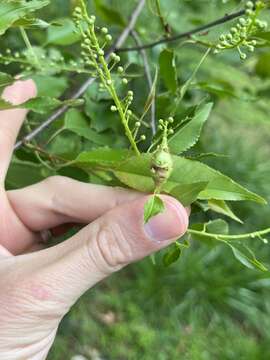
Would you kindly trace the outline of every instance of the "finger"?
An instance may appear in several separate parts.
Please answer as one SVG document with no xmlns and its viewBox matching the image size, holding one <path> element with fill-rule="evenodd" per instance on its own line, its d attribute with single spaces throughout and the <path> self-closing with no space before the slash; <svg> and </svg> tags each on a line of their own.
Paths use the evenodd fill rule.
<svg viewBox="0 0 270 360">
<path fill-rule="evenodd" d="M 6 248 L 1 245 L 0 246 L 0 262 L 1 260 L 1 259 L 9 257 L 13 256 L 12 255 Z"/>
<path fill-rule="evenodd" d="M 57 176 L 51 177 L 40 183 L 23 189 L 8 192 L 8 197 L 13 209 L 24 224 L 33 231 L 40 231 L 46 229 L 50 229 L 65 223 L 88 223 L 96 219 L 109 210 L 121 204 L 143 196 L 142 194 L 134 191 L 97 185 L 83 183 L 64 177 Z"/>
<path fill-rule="evenodd" d="M 174 199 L 167 196 L 162 196 L 166 206 L 166 210 L 152 219 L 144 226 L 144 206 L 149 197 L 141 198 L 113 209 L 85 228 L 72 238 L 57 246 L 27 257 L 20 260 L 25 263 L 19 267 L 24 268 L 28 266 L 32 284 L 37 284 L 33 287 L 38 288 L 40 293 L 46 294 L 46 301 L 60 305 L 66 312 L 72 304 L 88 289 L 107 276 L 125 266 L 167 246 L 184 234 L 187 229 L 188 223 L 187 213 L 183 206 Z M 35 292 L 31 296 L 36 297 Z"/>
<path fill-rule="evenodd" d="M 27 110 L 23 109 L 16 109 L 10 110 L 0 111 L 0 182 L 4 180 L 13 150 L 13 147 L 22 124 L 27 113 Z M 12 85 L 8 87 L 3 91 L 2 98 L 14 105 L 19 105 L 24 103 L 30 99 L 36 96 L 36 86 L 32 80 L 28 80 L 26 81 L 17 81 Z"/>
</svg>

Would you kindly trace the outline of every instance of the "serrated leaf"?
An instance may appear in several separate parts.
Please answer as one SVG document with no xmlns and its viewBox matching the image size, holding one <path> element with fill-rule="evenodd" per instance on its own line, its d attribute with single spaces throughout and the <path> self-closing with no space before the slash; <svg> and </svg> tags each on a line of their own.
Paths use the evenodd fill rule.
<svg viewBox="0 0 270 360">
<path fill-rule="evenodd" d="M 151 218 L 152 218 L 161 213 L 164 212 L 165 208 L 164 202 L 163 201 L 159 196 L 155 195 L 154 195 L 149 198 L 149 200 L 145 203 L 144 210 L 144 222 L 145 224 L 149 222 Z"/>
<path fill-rule="evenodd" d="M 121 13 L 120 13 L 113 8 L 111 7 L 105 6 L 102 0 L 95 0 L 94 2 L 96 7 L 97 13 L 109 24 L 114 24 L 123 27 L 126 25 L 126 22 Z"/>
<path fill-rule="evenodd" d="M 174 263 L 180 258 L 182 251 L 180 247 L 180 246 L 175 245 L 173 249 L 169 249 L 169 251 L 165 254 L 163 258 L 163 262 L 164 266 L 168 267 Z"/>
<path fill-rule="evenodd" d="M 195 113 L 195 115 L 192 120 L 175 132 L 173 136 L 169 138 L 169 147 L 172 153 L 176 154 L 180 154 L 189 149 L 196 144 L 199 139 L 203 126 L 209 117 L 211 111 L 213 107 L 213 103 L 208 103 L 199 106 Z"/>
<path fill-rule="evenodd" d="M 13 25 L 17 21 L 22 18 L 39 9 L 49 4 L 51 2 L 48 0 L 34 0 L 30 1 L 20 0 L 15 0 L 11 1 L 4 1 L 6 2 L 1 1 L 0 10 L 0 35 L 3 35 L 7 29 Z"/>
<path fill-rule="evenodd" d="M 159 59 L 160 75 L 164 82 L 168 90 L 169 90 L 174 93 L 175 93 L 178 87 L 177 74 L 175 62 L 175 55 L 173 50 L 169 49 L 164 49 L 161 53 Z"/>
<path fill-rule="evenodd" d="M 170 194 L 175 187 L 180 185 L 185 186 L 197 182 L 208 182 L 206 188 L 200 192 L 198 199 L 204 200 L 215 199 L 221 200 L 240 201 L 246 200 L 253 201 L 266 205 L 266 201 L 258 195 L 249 191 L 228 177 L 206 165 L 202 163 L 177 156 L 172 156 L 174 165 L 172 174 L 167 183 L 163 186 L 162 190 L 166 193 Z M 100 162 L 107 170 L 112 171 L 121 182 L 131 188 L 144 192 L 154 192 L 155 186 L 152 176 L 151 170 L 151 154 L 142 154 L 139 156 L 132 156 L 132 152 L 120 150 L 116 151 L 119 163 L 114 155 L 110 155 L 111 150 L 107 149 L 107 157 L 114 157 L 114 161 L 104 163 L 102 156 L 99 152 L 99 160 L 96 156 L 97 152 L 87 152 L 80 155 L 75 161 L 82 168 L 92 167 L 94 165 L 98 166 Z M 103 149 L 100 153 L 104 153 Z"/>
<path fill-rule="evenodd" d="M 219 200 L 210 199 L 208 202 L 209 208 L 213 211 L 217 213 L 222 214 L 242 224 L 243 224 L 242 220 L 236 216 L 228 205 L 225 201 Z"/>
<path fill-rule="evenodd" d="M 182 204 L 182 205 L 187 206 L 191 205 L 197 199 L 200 192 L 204 190 L 207 186 L 209 182 L 199 182 L 195 183 L 189 184 L 184 184 L 177 186 L 170 191 L 170 194 L 179 200 Z"/>
</svg>

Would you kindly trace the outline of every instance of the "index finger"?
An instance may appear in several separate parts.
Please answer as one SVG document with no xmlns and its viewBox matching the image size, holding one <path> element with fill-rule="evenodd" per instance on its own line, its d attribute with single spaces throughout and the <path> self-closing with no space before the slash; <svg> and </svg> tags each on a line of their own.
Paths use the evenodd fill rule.
<svg viewBox="0 0 270 360">
<path fill-rule="evenodd" d="M 6 174 L 10 161 L 12 155 L 13 149 L 16 139 L 24 120 L 28 110 L 22 109 L 13 109 L 9 110 L 0 111 L 0 182 L 3 183 L 5 179 Z M 37 92 L 35 84 L 31 79 L 26 81 L 16 81 L 13 85 L 6 87 L 2 94 L 2 98 L 14 105 L 20 105 L 32 98 L 35 97 Z"/>
</svg>

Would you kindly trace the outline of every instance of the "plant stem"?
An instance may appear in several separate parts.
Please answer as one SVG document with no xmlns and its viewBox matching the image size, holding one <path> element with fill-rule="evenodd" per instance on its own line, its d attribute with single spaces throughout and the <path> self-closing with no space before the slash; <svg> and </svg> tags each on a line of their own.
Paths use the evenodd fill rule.
<svg viewBox="0 0 270 360">
<path fill-rule="evenodd" d="M 110 93 L 114 101 L 118 111 L 120 118 L 125 130 L 125 133 L 133 149 L 137 155 L 140 155 L 140 152 L 138 148 L 135 140 L 129 127 L 127 118 L 126 118 L 121 101 L 118 96 L 113 84 L 113 80 L 106 61 L 104 56 L 102 54 L 99 58 L 100 63 L 104 73 L 102 71 L 98 63 L 95 60 L 95 65 L 102 81 L 104 85 Z M 93 46 L 97 49 L 98 53 L 101 49 L 97 38 L 95 33 L 94 26 L 91 26 L 89 29 L 91 38 L 93 39 Z"/>
<path fill-rule="evenodd" d="M 157 11 L 157 14 L 160 20 L 161 24 L 161 25 L 164 29 L 165 35 L 168 39 L 171 36 L 170 31 L 169 25 L 165 20 L 162 14 L 160 3 L 160 0 L 155 0 L 156 7 Z"/>
<path fill-rule="evenodd" d="M 234 235 L 228 235 L 218 234 L 208 233 L 203 231 L 203 232 L 191 229 L 188 229 L 187 233 L 191 235 L 197 235 L 205 237 L 209 237 L 213 238 L 217 240 L 223 241 L 238 240 L 252 238 L 259 238 L 265 235 L 270 234 L 270 228 L 263 230 L 244 234 Z"/>
<path fill-rule="evenodd" d="M 21 25 L 20 27 L 20 31 L 23 39 L 27 47 L 27 48 L 32 55 L 33 57 L 33 59 L 37 67 L 39 68 L 40 66 L 38 58 L 35 53 L 33 49 L 27 34 L 25 30 Z"/>
</svg>

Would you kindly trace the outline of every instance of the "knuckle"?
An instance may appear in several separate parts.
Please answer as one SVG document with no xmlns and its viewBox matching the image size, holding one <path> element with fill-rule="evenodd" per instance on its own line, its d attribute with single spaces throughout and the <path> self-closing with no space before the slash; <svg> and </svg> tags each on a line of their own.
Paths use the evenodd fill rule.
<svg viewBox="0 0 270 360">
<path fill-rule="evenodd" d="M 132 247 L 129 242 L 122 229 L 119 224 L 102 224 L 97 231 L 95 240 L 97 256 L 97 261 L 101 264 L 102 268 L 106 270 L 110 273 L 119 270 L 125 266 L 133 260 L 133 254 Z"/>
</svg>

